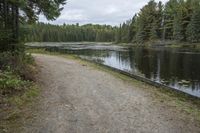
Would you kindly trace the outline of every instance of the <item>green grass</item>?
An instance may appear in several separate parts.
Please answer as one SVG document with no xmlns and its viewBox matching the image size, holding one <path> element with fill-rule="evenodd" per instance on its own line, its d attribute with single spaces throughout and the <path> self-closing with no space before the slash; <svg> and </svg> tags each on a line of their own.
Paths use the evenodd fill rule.
<svg viewBox="0 0 200 133">
<path fill-rule="evenodd" d="M 26 50 L 26 53 L 31 53 L 42 54 L 55 55 L 63 55 L 61 53 L 57 52 L 51 52 L 47 51 L 43 48 L 30 48 Z"/>
<path fill-rule="evenodd" d="M 34 111 L 35 106 L 34 106 L 37 102 L 39 97 L 40 91 L 39 87 L 37 86 L 33 83 L 31 83 L 32 85 L 27 86 L 26 90 L 22 93 L 13 95 L 13 96 L 4 97 L 3 100 L 5 105 L 7 105 L 0 109 L 0 114 L 3 115 L 0 119 L 0 133 L 2 129 L 2 132 L 21 132 L 21 128 L 25 123 L 23 122 L 27 121 L 28 117 L 32 117 L 34 116 L 32 112 L 33 109 Z"/>
<path fill-rule="evenodd" d="M 27 48 L 26 53 L 37 54 L 42 54 L 53 55 L 63 57 L 70 59 L 79 59 L 79 60 L 81 59 L 77 56 L 72 54 L 62 54 L 58 52 L 51 52 L 44 50 L 46 49 L 41 48 L 37 49 L 33 48 L 34 49 L 28 49 Z"/>
<path fill-rule="evenodd" d="M 28 104 L 34 101 L 34 99 L 38 96 L 40 91 L 38 87 L 35 85 L 31 85 L 28 89 L 27 87 L 28 91 L 27 89 L 23 94 L 19 96 L 9 97 L 8 99 L 9 103 L 20 108 L 21 107 L 26 104 Z"/>
</svg>

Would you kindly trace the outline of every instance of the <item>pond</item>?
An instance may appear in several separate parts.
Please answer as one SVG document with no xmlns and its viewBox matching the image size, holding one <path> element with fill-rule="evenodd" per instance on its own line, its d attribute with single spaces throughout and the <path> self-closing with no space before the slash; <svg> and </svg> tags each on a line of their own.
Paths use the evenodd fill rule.
<svg viewBox="0 0 200 133">
<path fill-rule="evenodd" d="M 182 91 L 195 96 L 200 97 L 200 52 L 196 50 L 192 49 L 174 48 L 162 48 L 164 47 L 156 48 L 149 48 L 121 46 L 107 44 L 103 44 L 99 43 L 98 44 L 92 43 L 89 44 L 85 43 L 47 43 L 39 44 L 32 44 L 28 46 L 44 47 L 49 50 L 54 51 L 58 51 L 66 53 L 75 54 L 83 58 L 91 60 L 98 61 L 98 62 L 136 75 L 138 75 L 147 78 L 155 82 L 161 83 L 163 84 Z"/>
</svg>

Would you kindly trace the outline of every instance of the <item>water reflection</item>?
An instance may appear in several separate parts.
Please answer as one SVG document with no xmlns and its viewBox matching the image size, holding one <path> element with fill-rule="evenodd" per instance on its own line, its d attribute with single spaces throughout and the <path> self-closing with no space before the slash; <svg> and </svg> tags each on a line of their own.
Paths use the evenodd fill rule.
<svg viewBox="0 0 200 133">
<path fill-rule="evenodd" d="M 151 79 L 153 81 L 161 83 L 175 88 L 191 94 L 200 97 L 200 54 L 198 51 L 179 49 L 170 49 L 158 48 L 154 49 L 142 48 L 123 48 L 114 46 L 110 46 L 101 48 L 93 46 L 75 49 L 68 47 L 56 48 L 50 48 L 50 50 L 58 50 L 62 52 L 75 54 L 86 57 L 92 59 L 97 60 L 102 63 L 109 66 L 132 73 Z"/>
</svg>

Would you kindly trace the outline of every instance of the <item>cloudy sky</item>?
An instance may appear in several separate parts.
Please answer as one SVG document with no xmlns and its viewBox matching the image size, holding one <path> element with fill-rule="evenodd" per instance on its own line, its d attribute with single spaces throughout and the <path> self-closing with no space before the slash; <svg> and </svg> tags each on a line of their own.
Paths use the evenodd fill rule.
<svg viewBox="0 0 200 133">
<path fill-rule="evenodd" d="M 61 15 L 56 21 L 50 22 L 48 23 L 57 24 L 61 24 L 65 23 L 67 24 L 78 23 L 82 24 L 91 23 L 102 24 L 119 25 L 119 23 L 123 22 L 129 19 L 143 7 L 150 0 L 68 0 L 67 4 L 64 6 L 64 10 L 62 11 Z M 44 22 L 48 22 L 44 17 L 40 16 L 40 21 Z M 164 3 L 169 0 L 154 0 L 157 1 L 161 1 Z"/>
</svg>

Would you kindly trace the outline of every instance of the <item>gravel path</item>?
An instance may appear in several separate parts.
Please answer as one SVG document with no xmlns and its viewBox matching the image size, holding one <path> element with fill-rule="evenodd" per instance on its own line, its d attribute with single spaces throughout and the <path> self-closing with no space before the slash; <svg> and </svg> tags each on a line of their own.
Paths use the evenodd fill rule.
<svg viewBox="0 0 200 133">
<path fill-rule="evenodd" d="M 80 62 L 60 57 L 37 54 L 33 54 L 36 60 L 41 69 L 41 73 L 39 75 L 39 79 L 43 87 L 41 102 L 37 110 L 38 114 L 35 121 L 25 128 L 25 132 L 31 133 L 191 133 L 200 132 L 200 126 L 193 123 L 192 120 L 185 120 L 183 114 L 177 114 L 172 107 L 166 106 L 162 104 L 155 104 L 156 103 L 151 93 L 144 90 L 114 76 L 108 73 L 101 71 L 89 66 L 81 64 Z"/>
</svg>

